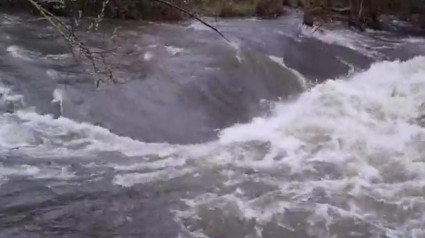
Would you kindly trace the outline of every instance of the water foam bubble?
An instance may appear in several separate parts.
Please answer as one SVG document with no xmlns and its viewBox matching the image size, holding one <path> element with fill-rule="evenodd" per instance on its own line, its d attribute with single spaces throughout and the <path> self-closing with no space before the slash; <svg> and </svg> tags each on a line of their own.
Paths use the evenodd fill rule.
<svg viewBox="0 0 425 238">
<path fill-rule="evenodd" d="M 6 51 L 12 56 L 15 58 L 16 58 L 27 61 L 33 61 L 35 57 L 36 58 L 40 58 L 41 56 L 42 55 L 38 52 L 33 51 L 25 49 L 21 47 L 14 45 L 7 47 Z"/>
<path fill-rule="evenodd" d="M 368 31 L 366 34 L 358 32 L 345 28 L 334 29 L 330 30 L 322 27 L 317 30 L 313 30 L 309 28 L 303 27 L 301 31 L 303 37 L 313 38 L 329 44 L 334 44 L 349 48 L 359 52 L 366 56 L 376 59 L 383 59 L 386 57 L 378 49 L 391 49 L 406 44 L 424 42 L 423 38 L 407 37 L 402 38 L 396 37 L 388 33 Z"/>
<path fill-rule="evenodd" d="M 186 51 L 185 49 L 172 46 L 167 46 L 165 47 L 167 52 L 168 52 L 174 56 L 187 52 Z"/>
</svg>

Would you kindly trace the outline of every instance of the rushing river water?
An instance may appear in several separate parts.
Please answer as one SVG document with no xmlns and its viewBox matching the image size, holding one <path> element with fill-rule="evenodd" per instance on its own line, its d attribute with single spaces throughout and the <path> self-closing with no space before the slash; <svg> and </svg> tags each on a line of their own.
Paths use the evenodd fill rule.
<svg viewBox="0 0 425 238">
<path fill-rule="evenodd" d="M 196 22 L 168 24 L 107 21 L 105 31 L 119 30 L 113 40 L 108 33 L 84 33 L 84 41 L 97 48 L 119 47 L 109 57 L 120 84 L 103 84 L 96 89 L 88 67 L 74 60 L 68 48 L 46 23 L 26 17 L 1 14 L 0 21 L 0 237 L 35 238 L 61 237 L 84 238 L 193 238 L 392 238 L 425 238 L 425 56 L 425 40 L 382 32 L 359 33 L 336 26 L 315 31 L 300 26 L 300 17 L 293 15 L 270 21 L 248 19 L 221 20 L 213 23 L 233 42 L 228 43 Z"/>
</svg>

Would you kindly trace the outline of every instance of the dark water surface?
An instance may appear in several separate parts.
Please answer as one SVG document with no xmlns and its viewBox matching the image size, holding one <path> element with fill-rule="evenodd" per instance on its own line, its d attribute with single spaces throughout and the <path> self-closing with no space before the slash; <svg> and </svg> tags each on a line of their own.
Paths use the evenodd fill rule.
<svg viewBox="0 0 425 238">
<path fill-rule="evenodd" d="M 425 57 L 416 57 L 425 53 L 424 39 L 381 32 L 360 33 L 337 26 L 327 27 L 315 32 L 300 26 L 301 19 L 295 14 L 275 20 L 240 19 L 212 21 L 232 42 L 227 42 L 195 21 L 176 24 L 108 21 L 98 33 L 80 33 L 90 46 L 101 49 L 118 48 L 108 56 L 120 84 L 103 84 L 96 89 L 89 67 L 73 59 L 68 48 L 46 23 L 22 16 L 0 13 L 0 237 L 73 237 L 77 238 L 110 237 L 149 237 L 156 238 L 179 237 L 240 238 L 315 237 L 343 238 L 354 237 L 424 237 L 425 215 L 425 129 L 417 122 L 425 113 Z M 111 40 L 111 33 L 115 28 L 118 34 Z"/>
</svg>

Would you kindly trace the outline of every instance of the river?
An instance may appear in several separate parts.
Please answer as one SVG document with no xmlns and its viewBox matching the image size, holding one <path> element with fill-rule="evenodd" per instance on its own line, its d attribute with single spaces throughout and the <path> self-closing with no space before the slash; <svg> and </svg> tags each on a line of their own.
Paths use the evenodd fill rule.
<svg viewBox="0 0 425 238">
<path fill-rule="evenodd" d="M 315 31 L 301 26 L 301 17 L 296 12 L 275 20 L 241 19 L 208 19 L 232 41 L 227 42 L 197 22 L 165 23 L 106 21 L 100 32 L 79 32 L 90 47 L 102 49 L 117 47 L 108 57 L 119 83 L 105 83 L 96 88 L 89 66 L 74 59 L 67 46 L 45 22 L 26 16 L 1 13 L 0 21 L 0 237 L 35 238 L 65 237 L 74 238 L 318 238 L 420 238 L 425 236 L 425 39 L 377 31 L 358 32 L 334 24 Z"/>
</svg>

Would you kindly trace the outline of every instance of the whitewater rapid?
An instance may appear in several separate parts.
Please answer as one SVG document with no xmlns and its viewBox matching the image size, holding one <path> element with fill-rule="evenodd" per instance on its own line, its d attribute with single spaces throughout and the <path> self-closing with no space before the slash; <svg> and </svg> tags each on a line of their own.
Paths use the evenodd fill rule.
<svg viewBox="0 0 425 238">
<path fill-rule="evenodd" d="M 186 200 L 187 209 L 175 211 L 176 218 L 189 235 L 196 237 L 216 237 L 215 230 L 199 220 L 215 222 L 219 219 L 237 219 L 256 228 L 251 237 L 269 237 L 267 231 L 283 229 L 290 234 L 303 234 L 308 237 L 318 234 L 322 237 L 357 237 L 353 235 L 346 236 L 342 227 L 347 226 L 355 234 L 365 234 L 369 237 L 424 237 L 425 205 L 425 129 L 420 119 L 425 115 L 425 57 L 417 57 L 407 61 L 380 62 L 372 65 L 368 70 L 343 78 L 327 81 L 311 88 L 292 100 L 273 103 L 270 115 L 253 119 L 250 123 L 235 125 L 221 131 L 218 140 L 209 143 L 189 146 L 145 143 L 116 135 L 103 128 L 61 117 L 55 118 L 49 115 L 40 115 L 24 107 L 25 99 L 2 86 L 1 100 L 3 105 L 14 103 L 21 106 L 14 112 L 4 112 L 0 117 L 0 150 L 3 155 L 23 155 L 36 158 L 80 158 L 86 168 L 109 167 L 118 172 L 112 181 L 116 185 L 129 187 L 142 183 L 171 180 L 183 176 L 195 177 L 207 172 L 215 173 L 223 183 L 222 188 Z M 1 178 L 3 182 L 10 176 L 21 176 L 38 178 L 55 177 L 66 180 L 79 175 L 66 166 L 61 167 L 22 164 L 10 166 L 1 165 Z M 89 160 L 90 155 L 109 151 L 139 158 L 134 162 Z M 264 188 L 253 193 L 257 185 Z"/>
<path fill-rule="evenodd" d="M 94 90 L 88 71 L 76 62 L 49 29 L 32 25 L 17 18 L 2 23 L 0 38 L 0 225 L 0 237 L 51 237 L 90 238 L 94 237 L 265 238 L 297 237 L 306 238 L 424 238 L 425 220 L 425 56 L 420 56 L 424 40 L 380 32 L 360 33 L 342 28 L 313 30 L 299 27 L 301 19 L 289 15 L 287 19 L 266 21 L 256 20 L 237 20 L 219 21 L 217 26 L 235 42 L 227 44 L 196 23 L 188 25 L 150 24 L 120 30 L 118 56 L 125 56 L 118 70 L 126 84 L 104 85 Z M 186 144 L 148 142 L 176 140 Z M 98 35 L 88 35 L 96 42 Z"/>
<path fill-rule="evenodd" d="M 405 62 L 382 62 L 372 65 L 370 69 L 345 79 L 333 80 L 316 86 L 301 95 L 293 102 L 276 104 L 271 117 L 257 118 L 248 124 L 235 126 L 222 131 L 219 142 L 224 145 L 235 144 L 248 145 L 253 142 L 267 145 L 267 151 L 260 155 L 250 152 L 251 148 L 241 149 L 235 153 L 223 152 L 213 160 L 229 163 L 234 166 L 249 168 L 255 170 L 256 179 L 276 187 L 274 190 L 254 198 L 245 195 L 243 189 L 233 194 L 203 198 L 191 204 L 196 209 L 207 204 L 214 207 L 232 203 L 245 219 L 256 219 L 260 231 L 269 222 L 276 222 L 295 232 L 298 228 L 285 223 L 285 218 L 288 212 L 294 209 L 301 209 L 306 217 L 298 222 L 306 223 L 307 229 L 302 231 L 312 236 L 319 234 L 323 237 L 348 237 L 343 230 L 339 231 L 336 227 L 339 219 L 350 219 L 371 228 L 359 228 L 358 232 L 367 232 L 369 238 L 384 234 L 390 237 L 425 237 L 423 229 L 425 202 L 424 196 L 425 180 L 425 130 L 418 120 L 425 114 L 425 57 L 418 57 Z"/>
</svg>

